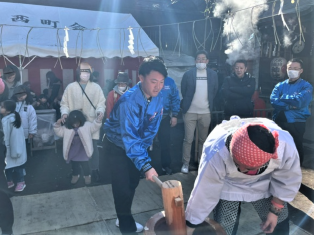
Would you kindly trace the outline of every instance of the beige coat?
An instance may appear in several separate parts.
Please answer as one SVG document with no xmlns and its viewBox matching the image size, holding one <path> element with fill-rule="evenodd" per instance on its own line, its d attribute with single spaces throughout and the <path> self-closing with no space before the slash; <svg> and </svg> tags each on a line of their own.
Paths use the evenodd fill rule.
<svg viewBox="0 0 314 235">
<path fill-rule="evenodd" d="M 97 122 L 96 120 L 92 123 L 87 121 L 84 125 L 78 129 L 78 134 L 81 140 L 87 155 L 89 158 L 92 156 L 93 152 L 92 134 L 96 132 L 99 132 L 99 130 L 102 124 L 102 122 Z M 57 136 L 62 137 L 63 137 L 63 155 L 65 160 L 67 160 L 72 141 L 76 132 L 72 129 L 68 129 L 64 126 L 59 125 L 61 124 L 55 123 L 53 127 L 55 132 Z"/>
<path fill-rule="evenodd" d="M 105 102 L 106 100 L 103 94 L 103 92 L 99 85 L 93 82 L 88 82 L 85 88 L 85 92 L 95 107 L 96 111 L 92 106 L 87 98 L 83 92 L 78 82 L 73 82 L 68 85 L 65 90 L 61 102 L 61 115 L 66 114 L 68 115 L 71 111 L 76 110 L 81 110 L 86 117 L 87 121 L 92 122 L 96 119 L 96 115 L 99 111 L 104 114 L 105 110 Z M 99 139 L 99 130 L 93 134 L 93 139 Z"/>
</svg>

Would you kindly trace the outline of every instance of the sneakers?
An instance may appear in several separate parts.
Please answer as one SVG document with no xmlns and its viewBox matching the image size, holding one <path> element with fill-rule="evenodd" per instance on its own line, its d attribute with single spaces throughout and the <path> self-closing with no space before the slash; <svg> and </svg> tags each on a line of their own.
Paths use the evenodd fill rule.
<svg viewBox="0 0 314 235">
<path fill-rule="evenodd" d="M 139 233 L 143 231 L 144 227 L 140 224 L 136 222 L 135 221 L 136 225 L 136 229 L 137 228 L 136 232 Z M 119 227 L 119 219 L 117 219 L 115 224 L 116 224 L 117 227 Z"/>
<path fill-rule="evenodd" d="M 183 164 L 182 169 L 181 167 L 181 172 L 187 174 L 189 171 L 189 165 L 187 164 Z"/>
<path fill-rule="evenodd" d="M 25 182 L 21 182 L 17 183 L 17 185 L 15 189 L 15 192 L 22 192 L 26 186 Z"/>
<path fill-rule="evenodd" d="M 71 183 L 72 184 L 76 184 L 78 182 L 80 175 L 76 175 L 78 176 L 72 176 Z"/>
<path fill-rule="evenodd" d="M 164 174 L 171 175 L 172 175 L 172 169 L 168 167 L 164 167 L 164 169 L 162 166 L 162 171 L 166 173 Z"/>
<path fill-rule="evenodd" d="M 84 176 L 86 186 L 87 185 L 91 184 L 91 176 L 90 175 L 88 176 Z"/>
<path fill-rule="evenodd" d="M 7 182 L 8 187 L 9 189 L 15 186 L 13 182 L 14 181 L 9 181 L 11 182 Z"/>
</svg>

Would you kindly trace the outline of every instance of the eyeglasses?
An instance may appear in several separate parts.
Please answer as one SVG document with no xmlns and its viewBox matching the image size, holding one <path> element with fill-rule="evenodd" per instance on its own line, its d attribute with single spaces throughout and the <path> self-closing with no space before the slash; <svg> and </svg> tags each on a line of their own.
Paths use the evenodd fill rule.
<svg viewBox="0 0 314 235">
<path fill-rule="evenodd" d="M 301 70 L 303 68 L 289 68 L 291 67 L 287 68 L 289 70 Z"/>
</svg>

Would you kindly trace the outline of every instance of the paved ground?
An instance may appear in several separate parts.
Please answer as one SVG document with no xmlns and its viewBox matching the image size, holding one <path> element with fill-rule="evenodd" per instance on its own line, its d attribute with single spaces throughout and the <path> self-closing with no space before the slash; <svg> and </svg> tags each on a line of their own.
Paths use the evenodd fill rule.
<svg viewBox="0 0 314 235">
<path fill-rule="evenodd" d="M 86 187 L 49 193 L 12 197 L 15 214 L 14 234 L 18 235 L 22 234 L 37 235 L 51 234 L 55 235 L 82 234 L 120 234 L 118 229 L 115 225 L 116 216 L 114 207 L 112 194 L 110 185 L 99 185 L 101 186 Z M 135 215 L 136 221 L 145 224 L 150 217 L 163 210 L 162 197 L 160 188 L 155 184 L 145 180 L 141 180 L 136 192 L 133 204 L 132 211 Z M 246 203 L 242 205 L 242 211 L 238 233 L 242 235 L 256 235 L 261 233 L 259 226 L 261 222 L 250 203 Z M 171 176 L 163 176 L 159 178 L 163 181 L 171 179 L 181 181 L 183 190 L 184 201 L 187 202 L 194 183 L 197 172 L 191 172 L 187 174 L 178 173 Z M 300 235 L 306 235 L 310 234 L 297 226 L 290 222 L 291 234 Z"/>
<path fill-rule="evenodd" d="M 107 234 L 106 229 L 110 229 L 113 234 L 117 232 L 114 228 L 115 213 L 111 212 L 110 217 L 103 217 L 103 212 L 99 212 L 96 216 L 90 209 L 96 204 L 88 204 L 77 207 L 71 207 L 71 205 L 80 205 L 81 198 L 76 198 L 77 192 L 87 197 L 93 197 L 90 203 L 97 202 L 97 206 L 106 204 L 108 207 L 105 211 L 112 211 L 112 202 L 107 204 L 107 198 L 112 197 L 110 184 L 109 167 L 107 163 L 106 156 L 101 152 L 100 164 L 101 180 L 101 184 L 86 188 L 82 179 L 73 187 L 66 175 L 70 172 L 70 165 L 66 164 L 62 157 L 61 142 L 58 145 L 58 155 L 54 151 L 48 150 L 34 152 L 34 156 L 29 158 L 26 167 L 27 174 L 26 179 L 27 186 L 24 192 L 18 194 L 12 193 L 12 199 L 15 204 L 16 216 L 21 218 L 21 224 L 16 225 L 21 227 L 35 223 L 36 220 L 45 218 L 47 221 L 39 226 L 47 226 L 46 230 L 36 230 L 21 232 L 21 234 L 42 232 L 53 229 L 59 229 L 55 232 L 43 233 L 39 234 L 88 234 L 83 231 L 95 231 L 89 234 Z M 312 143 L 306 143 L 305 148 L 305 159 L 303 173 L 303 185 L 300 193 L 289 207 L 292 222 L 314 235 L 314 192 L 314 152 L 314 147 Z M 183 137 L 184 133 L 183 128 L 183 124 L 179 124 L 173 129 L 171 154 L 172 158 L 172 167 L 175 172 L 179 172 L 181 167 L 182 145 Z M 45 206 L 50 201 L 54 199 L 58 194 L 63 203 L 70 201 L 69 207 L 60 207 L 61 204 L 56 203 L 52 212 L 58 215 L 67 215 L 63 218 L 66 222 L 74 220 L 75 224 L 63 224 L 59 221 L 49 220 L 51 214 Z M 160 153 L 158 142 L 155 142 L 153 150 L 150 154 L 152 158 L 152 164 L 160 175 L 161 174 Z M 162 206 L 160 206 L 136 212 L 139 221 L 143 223 L 152 215 L 158 211 L 162 210 Z M 91 217 L 87 220 L 82 220 L 82 215 L 78 213 L 90 214 L 96 217 Z M 33 207 L 26 206 L 35 199 L 38 204 L 31 204 Z M 19 213 L 22 209 L 26 211 L 23 215 Z M 190 195 L 188 191 L 184 195 L 186 196 Z M 58 228 L 48 227 L 58 225 Z M 64 209 L 71 214 L 65 213 Z M 292 234 L 303 234 L 298 232 Z M 99 213 L 102 217 L 97 217 Z M 104 192 L 103 188 L 107 188 Z"/>
</svg>

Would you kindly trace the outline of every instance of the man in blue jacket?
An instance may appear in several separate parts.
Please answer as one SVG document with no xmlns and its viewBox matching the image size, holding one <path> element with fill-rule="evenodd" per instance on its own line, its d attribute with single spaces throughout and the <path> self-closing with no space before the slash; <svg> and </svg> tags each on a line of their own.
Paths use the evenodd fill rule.
<svg viewBox="0 0 314 235">
<path fill-rule="evenodd" d="M 283 129 L 289 132 L 293 138 L 297 148 L 300 158 L 301 165 L 303 161 L 303 136 L 305 132 L 306 120 L 310 115 L 309 109 L 309 105 L 312 99 L 313 88 L 311 84 L 304 80 L 300 77 L 303 71 L 303 61 L 297 58 L 295 58 L 288 61 L 287 66 L 287 72 L 289 79 L 279 83 L 274 88 L 270 97 L 270 101 L 275 110 L 274 111 L 273 120 Z"/>
<path fill-rule="evenodd" d="M 118 218 L 115 225 L 119 227 L 122 234 L 130 234 L 143 231 L 143 226 L 135 222 L 131 212 L 131 208 L 135 190 L 138 185 L 140 177 L 140 171 L 144 172 L 147 180 L 153 181 L 153 175 L 158 176 L 154 168 L 150 165 L 151 159 L 148 155 L 147 148 L 151 145 L 156 134 L 159 128 L 163 113 L 163 98 L 160 92 L 163 87 L 165 77 L 167 77 L 167 71 L 163 62 L 157 58 L 152 56 L 145 58 L 139 69 L 139 76 L 140 82 L 122 95 L 115 105 L 108 120 L 104 123 L 104 128 L 106 135 L 104 144 L 108 151 L 108 155 L 111 172 L 111 178 L 112 188 L 116 212 Z"/>
<path fill-rule="evenodd" d="M 198 158 L 202 152 L 203 144 L 207 137 L 211 119 L 211 115 L 210 113 L 213 109 L 214 105 L 213 101 L 218 89 L 218 82 L 217 73 L 206 67 L 209 61 L 206 51 L 198 51 L 196 54 L 196 67 L 189 70 L 184 74 L 181 83 L 181 92 L 183 97 L 182 104 L 182 109 L 185 128 L 185 135 L 183 145 L 183 165 L 180 172 L 188 173 L 189 169 L 189 163 L 190 159 L 191 147 L 194 137 L 195 128 L 198 127 Z"/>
<path fill-rule="evenodd" d="M 170 168 L 171 160 L 170 152 L 171 136 L 171 128 L 176 126 L 177 122 L 177 116 L 180 110 L 180 98 L 177 87 L 174 80 L 169 77 L 165 78 L 164 86 L 161 92 L 163 96 L 163 115 L 158 134 L 160 144 L 161 152 L 161 161 L 162 169 L 166 174 L 171 175 L 173 170 Z"/>
</svg>

